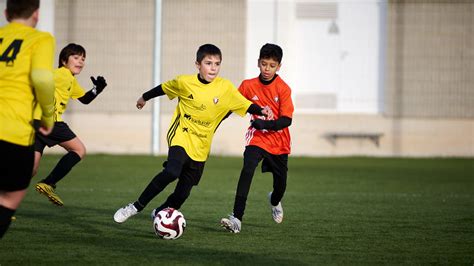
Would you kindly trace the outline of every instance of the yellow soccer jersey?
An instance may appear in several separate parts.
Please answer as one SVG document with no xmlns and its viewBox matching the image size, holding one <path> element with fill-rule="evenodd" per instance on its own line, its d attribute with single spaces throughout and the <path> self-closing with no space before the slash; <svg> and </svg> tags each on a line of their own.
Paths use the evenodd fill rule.
<svg viewBox="0 0 474 266">
<path fill-rule="evenodd" d="M 85 91 L 83 87 L 81 87 L 77 80 L 70 70 L 65 67 L 62 67 L 54 70 L 54 81 L 55 85 L 54 100 L 55 100 L 54 107 L 54 121 L 58 122 L 63 121 L 62 115 L 65 111 L 70 98 L 76 99 L 81 97 L 85 95 Z M 41 117 L 41 109 L 36 108 L 34 118 L 39 120 Z"/>
<path fill-rule="evenodd" d="M 11 23 L 3 27 L 0 27 L 0 140 L 24 146 L 32 145 L 34 141 L 34 130 L 32 126 L 33 110 L 37 100 L 40 95 L 42 106 L 52 105 L 52 78 L 53 56 L 55 44 L 54 37 L 49 34 L 18 23 Z M 31 72 L 38 71 L 42 73 L 46 73 L 49 78 L 44 79 L 42 85 L 47 84 L 48 90 L 39 90 L 38 87 L 33 88 Z"/>
<path fill-rule="evenodd" d="M 219 77 L 215 78 L 210 84 L 204 84 L 198 80 L 197 75 L 183 75 L 162 84 L 162 89 L 171 100 L 178 96 L 178 103 L 169 129 L 167 135 L 168 146 L 180 146 L 185 149 L 189 157 L 196 161 L 206 161 L 209 154 L 213 136 L 218 126 L 229 111 L 235 112 L 241 116 L 245 115 L 251 103 L 251 102 L 241 95 L 230 81 Z"/>
</svg>

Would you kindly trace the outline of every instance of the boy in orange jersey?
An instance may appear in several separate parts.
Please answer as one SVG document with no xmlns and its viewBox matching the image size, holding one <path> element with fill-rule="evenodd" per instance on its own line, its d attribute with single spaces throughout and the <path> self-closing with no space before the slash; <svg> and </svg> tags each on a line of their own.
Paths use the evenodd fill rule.
<svg viewBox="0 0 474 266">
<path fill-rule="evenodd" d="M 241 232 L 241 222 L 243 217 L 247 199 L 255 169 L 262 160 L 262 172 L 271 172 L 273 176 L 273 191 L 268 194 L 273 220 L 277 223 L 281 223 L 283 219 L 283 209 L 281 203 L 286 188 L 288 165 L 288 156 L 290 152 L 290 133 L 288 128 L 291 124 L 294 108 L 291 97 L 291 89 L 276 73 L 280 70 L 283 51 L 278 45 L 266 43 L 261 49 L 258 64 L 260 71 L 259 77 L 243 81 L 239 88 L 240 93 L 255 104 L 271 110 L 269 117 L 252 115 L 251 124 L 246 134 L 246 146 L 244 154 L 244 163 L 239 179 L 234 203 L 233 214 L 226 218 L 221 219 L 221 225 L 230 232 L 237 233 Z"/>
</svg>

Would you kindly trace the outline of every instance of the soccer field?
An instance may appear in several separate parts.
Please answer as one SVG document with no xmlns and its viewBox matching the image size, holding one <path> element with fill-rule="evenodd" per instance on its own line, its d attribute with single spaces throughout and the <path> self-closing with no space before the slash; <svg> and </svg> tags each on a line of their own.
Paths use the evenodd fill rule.
<svg viewBox="0 0 474 266">
<path fill-rule="evenodd" d="M 290 157 L 288 187 L 283 203 L 285 217 L 282 224 L 273 223 L 266 195 L 271 189 L 271 175 L 257 172 L 253 182 L 240 235 L 228 233 L 219 226 L 220 219 L 231 212 L 242 158 L 211 157 L 207 164 L 200 185 L 194 188 L 190 197 L 181 209 L 186 218 L 187 227 L 181 239 L 167 241 L 159 239 L 153 233 L 150 212 L 164 200 L 174 187 L 174 183 L 162 193 L 141 213 L 122 224 L 115 224 L 112 217 L 117 208 L 135 200 L 154 175 L 160 170 L 164 157 L 90 155 L 59 183 L 57 191 L 64 201 L 65 207 L 55 207 L 31 186 L 8 232 L 0 243 L 0 265 L 87 265 L 312 265 L 341 264 L 457 264 L 470 265 L 474 264 L 474 161 L 470 159 L 325 158 L 306 158 Z M 60 157 L 49 155 L 42 160 L 39 175 L 33 179 L 32 185 L 50 171 Z"/>
</svg>

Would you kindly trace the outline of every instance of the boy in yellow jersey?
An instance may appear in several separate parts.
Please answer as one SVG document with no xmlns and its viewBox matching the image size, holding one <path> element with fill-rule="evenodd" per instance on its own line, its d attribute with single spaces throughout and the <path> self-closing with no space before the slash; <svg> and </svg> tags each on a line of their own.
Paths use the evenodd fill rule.
<svg viewBox="0 0 474 266">
<path fill-rule="evenodd" d="M 36 133 L 35 150 L 35 158 L 33 172 L 33 177 L 37 172 L 41 158 L 45 146 L 51 147 L 58 145 L 64 148 L 68 153 L 63 156 L 55 167 L 48 176 L 36 184 L 36 190 L 47 197 L 54 205 L 63 206 L 63 202 L 55 192 L 56 185 L 85 155 L 86 149 L 83 143 L 62 119 L 62 115 L 65 111 L 68 105 L 69 99 L 77 99 L 84 104 L 88 104 L 94 100 L 103 90 L 107 85 L 105 80 L 101 75 L 96 78 L 91 77 L 93 88 L 87 92 L 81 87 L 75 76 L 80 74 L 85 65 L 86 53 L 85 49 L 80 45 L 74 43 L 70 43 L 61 50 L 59 57 L 58 68 L 54 71 L 55 93 L 54 129 L 47 137 L 39 132 Z M 35 115 L 35 124 L 39 125 L 39 111 Z"/>
<path fill-rule="evenodd" d="M 7 0 L 5 14 L 9 24 L 0 28 L 0 238 L 2 238 L 9 226 L 13 215 L 24 197 L 28 186 L 30 182 L 34 159 L 34 142 L 33 113 L 34 105 L 38 103 L 42 111 L 40 131 L 47 135 L 51 132 L 54 124 L 53 118 L 54 102 L 54 85 L 52 69 L 55 44 L 54 37 L 47 33 L 34 29 L 38 23 L 39 11 L 39 0 Z"/>
<path fill-rule="evenodd" d="M 167 160 L 164 164 L 164 170 L 154 177 L 139 197 L 137 201 L 117 210 L 114 216 L 115 222 L 122 223 L 132 216 L 143 210 L 147 204 L 173 181 L 178 180 L 174 191 L 162 205 L 152 211 L 152 217 L 159 211 L 167 207 L 179 209 L 189 196 L 193 186 L 198 185 L 203 172 L 204 166 L 209 154 L 213 136 L 217 128 L 226 115 L 231 111 L 243 116 L 248 112 L 252 114 L 264 115 L 266 111 L 246 99 L 239 93 L 231 82 L 218 76 L 222 58 L 220 49 L 213 44 L 204 44 L 198 48 L 195 64 L 198 70 L 198 75 L 181 75 L 156 87 L 145 93 L 138 100 L 136 105 L 138 109 L 142 109 L 148 100 L 158 96 L 167 95 L 169 99 L 178 98 L 178 103 L 167 135 L 167 139 L 169 148 Z"/>
</svg>

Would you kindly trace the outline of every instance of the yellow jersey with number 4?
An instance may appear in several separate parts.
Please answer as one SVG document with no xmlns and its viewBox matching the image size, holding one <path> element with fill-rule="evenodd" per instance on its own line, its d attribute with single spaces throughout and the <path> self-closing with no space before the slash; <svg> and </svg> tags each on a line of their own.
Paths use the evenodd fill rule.
<svg viewBox="0 0 474 266">
<path fill-rule="evenodd" d="M 0 140 L 23 146 L 29 146 L 33 144 L 34 140 L 34 130 L 32 124 L 34 109 L 38 99 L 45 110 L 51 110 L 47 117 L 52 116 L 52 110 L 54 86 L 52 73 L 55 42 L 54 38 L 50 33 L 41 32 L 31 27 L 17 23 L 12 23 L 0 28 Z M 52 118 L 50 122 L 47 120 L 49 126 L 52 126 Z"/>
</svg>

